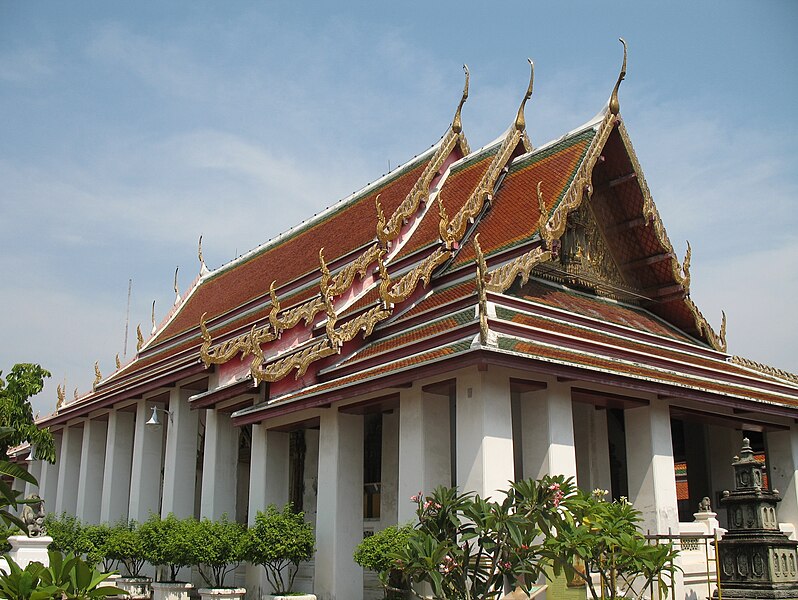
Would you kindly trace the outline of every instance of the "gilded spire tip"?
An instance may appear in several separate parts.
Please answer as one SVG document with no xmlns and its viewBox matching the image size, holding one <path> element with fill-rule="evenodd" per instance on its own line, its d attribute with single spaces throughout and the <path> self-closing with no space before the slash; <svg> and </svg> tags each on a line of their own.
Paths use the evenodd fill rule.
<svg viewBox="0 0 798 600">
<path fill-rule="evenodd" d="M 534 77 L 534 62 L 528 57 L 528 62 L 530 66 L 530 77 L 528 86 L 524 97 L 519 108 L 515 122 L 515 128 L 520 131 L 525 130 L 525 121 L 524 110 L 526 102 L 530 99 L 533 91 Z"/>
<path fill-rule="evenodd" d="M 462 130 L 461 114 L 462 108 L 468 98 L 470 74 L 468 67 L 465 63 L 463 67 L 465 74 L 465 82 L 463 92 L 453 120 L 451 129 L 455 133 L 459 134 Z"/>
<path fill-rule="evenodd" d="M 625 78 L 627 69 L 627 44 L 623 38 L 619 38 L 619 40 L 623 46 L 623 61 L 621 70 L 619 76 L 612 92 L 609 104 L 609 110 L 614 115 L 618 115 L 620 110 L 618 95 L 619 88 L 621 83 Z"/>
</svg>

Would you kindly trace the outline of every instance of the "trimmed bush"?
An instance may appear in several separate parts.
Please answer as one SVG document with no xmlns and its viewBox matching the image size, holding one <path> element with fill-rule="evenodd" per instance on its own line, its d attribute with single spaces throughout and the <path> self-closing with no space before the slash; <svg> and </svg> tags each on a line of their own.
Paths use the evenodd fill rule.
<svg viewBox="0 0 798 600">
<path fill-rule="evenodd" d="M 265 568 L 267 580 L 272 587 L 273 594 L 285 594 L 291 591 L 300 562 L 310 560 L 314 551 L 314 538 L 312 528 L 305 520 L 302 512 L 294 512 L 291 503 L 285 505 L 281 513 L 273 504 L 268 506 L 265 513 L 260 511 L 257 513 L 254 526 L 250 528 L 247 534 L 247 542 L 246 559 L 252 563 L 261 565 Z M 283 570 L 287 568 L 288 572 L 286 577 Z"/>
<path fill-rule="evenodd" d="M 183 567 L 191 565 L 195 554 L 194 545 L 198 542 L 191 537 L 196 528 L 196 522 L 193 518 L 179 519 L 170 513 L 166 518 L 162 519 L 156 514 L 152 514 L 149 519 L 140 525 L 140 533 L 147 562 L 155 566 L 166 566 L 169 570 L 169 582 L 176 582 L 179 570 Z"/>
</svg>

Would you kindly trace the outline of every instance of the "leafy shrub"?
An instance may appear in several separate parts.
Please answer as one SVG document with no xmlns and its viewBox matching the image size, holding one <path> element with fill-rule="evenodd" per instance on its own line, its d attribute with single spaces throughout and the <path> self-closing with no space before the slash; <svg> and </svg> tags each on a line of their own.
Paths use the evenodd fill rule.
<svg viewBox="0 0 798 600">
<path fill-rule="evenodd" d="M 82 527 L 78 537 L 78 545 L 81 551 L 85 554 L 87 562 L 93 567 L 101 565 L 103 572 L 114 571 L 117 561 L 108 555 L 108 544 L 111 534 L 111 527 L 106 524 L 96 524 Z"/>
<path fill-rule="evenodd" d="M 386 591 L 386 597 L 391 597 L 392 594 L 401 593 L 407 588 L 408 584 L 402 573 L 396 566 L 397 554 L 407 547 L 413 529 L 409 524 L 402 527 L 390 526 L 365 538 L 356 548 L 354 554 L 355 562 L 365 568 L 377 572 L 379 579 Z"/>
<path fill-rule="evenodd" d="M 106 541 L 106 557 L 111 560 L 119 561 L 123 564 L 129 577 L 140 577 L 145 562 L 144 547 L 137 522 L 133 520 L 126 520 L 122 519 L 112 526 Z"/>
<path fill-rule="evenodd" d="M 191 565 L 195 552 L 194 545 L 198 542 L 191 537 L 196 528 L 196 522 L 193 518 L 179 519 L 170 513 L 166 518 L 162 519 L 156 514 L 152 514 L 149 519 L 139 527 L 144 549 L 144 556 L 149 563 L 155 566 L 167 566 L 169 570 L 169 582 L 175 582 L 179 571 L 182 567 Z"/>
<path fill-rule="evenodd" d="M 214 521 L 205 518 L 200 521 L 192 520 L 187 521 L 190 525 L 188 536 L 191 541 L 192 553 L 191 564 L 197 566 L 201 576 L 208 586 L 212 588 L 223 588 L 226 576 L 236 568 L 244 558 L 246 528 L 242 525 L 228 519 L 224 514 L 220 520 Z"/>
<path fill-rule="evenodd" d="M 265 568 L 267 580 L 272 587 L 275 594 L 285 594 L 291 591 L 300 562 L 310 560 L 313 554 L 315 542 L 312 527 L 305 521 L 303 512 L 294 512 L 292 506 L 289 502 L 283 508 L 282 512 L 278 511 L 275 505 L 269 505 L 265 513 L 258 510 L 254 526 L 250 528 L 247 534 L 246 559 Z M 287 582 L 284 576 L 284 571 L 288 567 Z"/>
<path fill-rule="evenodd" d="M 84 526 L 77 517 L 64 512 L 59 516 L 52 513 L 47 513 L 45 517 L 45 527 L 47 531 L 47 535 L 53 538 L 48 548 L 59 552 L 66 553 L 71 552 L 77 554 L 84 554 L 89 549 L 84 546 L 86 540 L 82 537 Z"/>
</svg>

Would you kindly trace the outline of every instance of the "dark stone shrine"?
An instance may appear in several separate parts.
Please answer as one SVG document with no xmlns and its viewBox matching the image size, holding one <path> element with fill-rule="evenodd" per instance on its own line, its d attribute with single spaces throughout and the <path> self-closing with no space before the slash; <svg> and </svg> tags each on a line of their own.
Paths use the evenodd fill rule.
<svg viewBox="0 0 798 600">
<path fill-rule="evenodd" d="M 789 540 L 779 529 L 776 506 L 781 500 L 778 490 L 770 490 L 763 487 L 763 464 L 755 459 L 748 439 L 744 438 L 741 453 L 732 464 L 735 471 L 735 491 L 724 491 L 720 504 L 727 509 L 729 530 L 719 542 L 719 554 L 722 597 L 740 599 L 798 599 L 798 542 Z"/>
</svg>

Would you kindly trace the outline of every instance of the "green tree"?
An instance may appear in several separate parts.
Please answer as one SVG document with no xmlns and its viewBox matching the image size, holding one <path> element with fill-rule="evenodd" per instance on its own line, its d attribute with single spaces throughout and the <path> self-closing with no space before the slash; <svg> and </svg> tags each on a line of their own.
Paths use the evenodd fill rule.
<svg viewBox="0 0 798 600">
<path fill-rule="evenodd" d="M 202 578 L 210 588 L 224 588 L 225 577 L 236 568 L 244 558 L 246 528 L 242 525 L 230 520 L 223 514 L 220 520 L 214 522 L 205 517 L 201 521 L 191 520 L 192 530 L 190 534 L 193 550 L 192 565 L 196 565 Z"/>
<path fill-rule="evenodd" d="M 54 441 L 49 429 L 41 429 L 35 425 L 33 411 L 28 398 L 37 394 L 43 389 L 45 377 L 49 377 L 50 373 L 37 364 L 23 363 L 14 365 L 4 380 L 0 376 L 0 427 L 7 427 L 13 430 L 11 434 L 0 441 L 0 456 L 5 457 L 7 449 L 26 442 L 30 443 L 35 450 L 35 458 L 53 463 L 55 459 Z"/>
<path fill-rule="evenodd" d="M 677 567 L 673 563 L 678 552 L 669 544 L 649 544 L 639 527 L 640 513 L 624 498 L 610 502 L 604 500 L 605 491 L 597 490 L 589 494 L 580 490 L 569 504 L 571 518 L 561 523 L 557 530 L 557 535 L 547 538 L 545 545 L 557 557 L 555 567 L 564 569 L 569 578 L 579 577 L 584 581 L 593 600 L 624 598 L 639 600 L 647 592 L 650 585 L 657 584 L 662 597 L 667 595 L 669 581 L 673 578 Z M 585 568 L 574 568 L 581 563 Z M 594 575 L 598 575 L 598 581 L 594 582 Z"/>
<path fill-rule="evenodd" d="M 145 558 L 151 564 L 155 566 L 167 566 L 169 570 L 169 582 L 175 582 L 179 571 L 182 567 L 191 565 L 195 550 L 194 546 L 195 540 L 191 537 L 195 527 L 195 521 L 192 517 L 185 519 L 179 519 L 171 513 L 162 520 L 158 514 L 151 514 L 150 518 L 140 526 L 140 534 L 142 538 Z"/>
<path fill-rule="evenodd" d="M 262 565 L 265 569 L 267 580 L 272 587 L 275 594 L 283 594 L 291 591 L 300 562 L 310 560 L 314 551 L 314 537 L 312 527 L 306 521 L 302 512 L 297 513 L 293 511 L 292 505 L 288 502 L 280 513 L 274 504 L 268 506 L 266 512 L 258 511 L 254 526 L 248 530 L 246 544 L 246 559 L 254 564 Z M 288 567 L 287 581 L 284 577 L 284 571 Z"/>
<path fill-rule="evenodd" d="M 365 538 L 356 548 L 353 555 L 355 562 L 365 568 L 376 572 L 384 588 L 386 598 L 405 598 L 404 594 L 409 585 L 401 570 L 397 569 L 396 558 L 397 554 L 407 547 L 410 538 L 413 533 L 413 528 L 409 524 L 401 527 L 390 526 Z"/>
<path fill-rule="evenodd" d="M 12 488 L 14 479 L 19 479 L 36 485 L 36 479 L 20 466 L 5 459 L 6 454 L 2 453 L 0 457 L 0 525 L 4 524 L 7 527 L 15 527 L 25 531 L 25 525 L 14 513 L 18 505 L 25 502 L 21 497 L 22 493 Z M 6 442 L 14 435 L 14 431 L 7 427 L 0 427 L 0 448 L 8 446 Z M 7 535 L 8 531 L 5 527 L 3 535 Z"/>
</svg>

